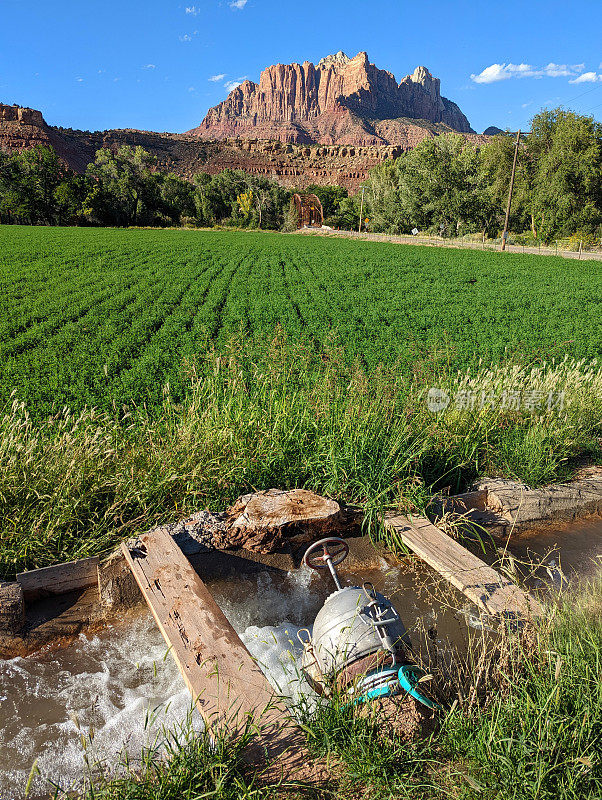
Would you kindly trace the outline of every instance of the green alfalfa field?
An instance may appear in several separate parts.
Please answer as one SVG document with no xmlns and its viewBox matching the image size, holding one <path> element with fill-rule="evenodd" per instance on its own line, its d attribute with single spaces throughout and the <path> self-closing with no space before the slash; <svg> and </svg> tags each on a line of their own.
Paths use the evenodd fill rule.
<svg viewBox="0 0 602 800">
<path fill-rule="evenodd" d="M 578 462 L 600 458 L 602 390 L 601 262 L 470 250 L 443 249 L 260 232 L 91 229 L 7 226 L 0 228 L 0 456 L 0 575 L 111 549 L 122 537 L 201 507 L 222 508 L 244 490 L 301 485 L 373 511 L 386 507 L 423 510 L 435 490 L 461 491 L 475 476 L 492 473 L 515 476 L 535 485 L 569 474 Z M 427 392 L 439 388 L 449 403 L 438 413 L 428 408 Z"/>
</svg>

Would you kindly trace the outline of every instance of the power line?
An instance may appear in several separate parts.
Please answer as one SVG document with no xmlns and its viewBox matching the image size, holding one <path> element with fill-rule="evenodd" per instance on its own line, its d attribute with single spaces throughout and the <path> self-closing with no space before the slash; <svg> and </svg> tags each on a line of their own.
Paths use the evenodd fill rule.
<svg viewBox="0 0 602 800">
<path fill-rule="evenodd" d="M 565 101 L 567 103 L 571 103 L 580 98 L 601 87 L 598 85 L 589 89 L 577 96 Z M 564 102 L 563 105 L 565 104 Z"/>
</svg>

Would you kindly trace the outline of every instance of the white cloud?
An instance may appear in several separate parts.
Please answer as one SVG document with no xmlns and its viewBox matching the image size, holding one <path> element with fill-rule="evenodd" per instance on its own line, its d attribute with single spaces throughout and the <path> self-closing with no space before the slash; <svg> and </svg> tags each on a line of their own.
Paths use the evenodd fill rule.
<svg viewBox="0 0 602 800">
<path fill-rule="evenodd" d="M 480 74 L 471 74 L 471 78 L 474 82 L 486 84 L 508 79 L 521 70 L 523 71 L 529 68 L 527 64 L 519 65 L 495 63 L 485 68 Z"/>
<path fill-rule="evenodd" d="M 577 77 L 570 81 L 570 83 L 575 84 L 591 82 L 595 82 L 602 81 L 602 75 L 592 71 L 583 73 Z"/>
<path fill-rule="evenodd" d="M 528 107 L 529 106 L 533 103 L 533 100 L 529 101 L 528 101 L 522 104 L 521 106 L 523 109 Z"/>
<path fill-rule="evenodd" d="M 572 76 L 581 71 L 585 67 L 584 63 L 571 65 L 558 65 L 550 62 L 542 71 L 543 75 L 550 77 L 567 77 Z"/>
<path fill-rule="evenodd" d="M 242 81 L 243 80 L 232 80 L 234 81 L 229 81 L 224 84 L 224 86 L 229 93 L 241 85 Z"/>
<path fill-rule="evenodd" d="M 200 12 L 200 8 L 199 8 L 194 5 L 185 8 L 185 13 L 188 14 L 195 16 L 199 14 Z"/>
<path fill-rule="evenodd" d="M 471 74 L 471 78 L 475 83 L 486 84 L 492 83 L 513 78 L 520 78 L 567 77 L 574 76 L 585 66 L 582 64 L 568 65 L 551 62 L 542 68 L 537 68 L 525 63 L 518 64 L 508 63 L 494 63 L 487 67 L 480 74 Z"/>
<path fill-rule="evenodd" d="M 188 35 L 190 34 L 186 34 L 182 36 L 179 36 L 179 40 L 182 42 L 188 42 L 192 41 L 192 36 Z"/>
<path fill-rule="evenodd" d="M 241 10 L 245 7 L 248 1 L 249 0 L 232 0 L 229 5 L 232 9 L 236 9 Z"/>
<path fill-rule="evenodd" d="M 143 64 L 142 69 L 150 70 L 154 70 L 156 67 L 156 65 L 154 64 L 150 63 L 145 65 L 144 66 Z"/>
<path fill-rule="evenodd" d="M 77 81 L 75 82 L 82 82 L 85 80 L 81 77 L 77 77 L 75 80 Z"/>
<path fill-rule="evenodd" d="M 208 80 L 211 82 L 220 82 L 226 77 L 226 73 L 220 73 L 222 74 L 217 74 L 209 77 Z"/>
</svg>

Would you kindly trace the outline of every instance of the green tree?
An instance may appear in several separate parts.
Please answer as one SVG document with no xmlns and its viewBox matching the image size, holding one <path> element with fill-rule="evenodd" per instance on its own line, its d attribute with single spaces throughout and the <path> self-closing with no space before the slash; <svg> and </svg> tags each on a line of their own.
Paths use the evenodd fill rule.
<svg viewBox="0 0 602 800">
<path fill-rule="evenodd" d="M 558 235 L 568 235 L 579 230 L 593 231 L 602 221 L 602 125 L 591 117 L 583 116 L 558 108 L 550 111 L 544 110 L 533 118 L 527 142 L 528 152 L 534 163 L 534 173 L 530 204 L 530 209 L 534 219 L 534 226 L 540 237 L 547 240 Z"/>
<path fill-rule="evenodd" d="M 431 139 L 425 139 L 415 148 L 394 161 L 387 161 L 370 172 L 366 200 L 373 228 L 394 233 L 408 232 L 414 227 L 431 230 L 446 235 L 456 235 L 463 231 L 486 227 L 491 213 L 487 196 L 479 184 L 479 153 L 476 147 L 459 134 L 447 133 Z"/>
<path fill-rule="evenodd" d="M 56 189 L 69 173 L 68 169 L 62 164 L 53 148 L 38 145 L 28 150 L 23 151 L 19 156 L 21 161 L 22 173 L 22 178 L 27 188 L 31 213 L 36 221 L 51 224 L 56 221 L 56 202 L 54 194 Z"/>
<path fill-rule="evenodd" d="M 18 154 L 7 154 L 0 150 L 0 221 L 8 223 L 31 221 L 29 200 Z"/>
<path fill-rule="evenodd" d="M 432 139 L 425 139 L 415 148 L 398 160 L 400 198 L 409 222 L 419 228 L 428 228 L 446 235 L 456 235 L 466 229 L 482 224 L 480 205 L 482 199 L 478 183 L 478 150 L 459 134 L 447 133 Z"/>
<path fill-rule="evenodd" d="M 70 173 L 54 189 L 54 203 L 56 216 L 59 224 L 76 225 L 85 223 L 85 202 L 92 188 L 91 181 L 87 176 Z"/>
<path fill-rule="evenodd" d="M 365 200 L 366 210 L 370 218 L 372 230 L 396 234 L 408 232 L 411 228 L 410 212 L 403 201 L 400 189 L 400 174 L 398 162 L 388 160 L 371 170 L 366 185 Z M 359 203 L 354 220 L 350 220 L 351 226 L 357 228 L 359 223 Z"/>
<path fill-rule="evenodd" d="M 359 199 L 359 195 L 343 198 L 340 202 L 337 210 L 329 219 L 329 224 L 334 227 L 349 230 L 357 229 L 359 222 L 360 204 Z"/>
<path fill-rule="evenodd" d="M 139 146 L 132 148 L 124 144 L 115 153 L 107 148 L 98 149 L 94 162 L 88 166 L 88 175 L 98 182 L 101 191 L 93 193 L 88 200 L 89 207 L 95 212 L 106 216 L 108 210 L 116 223 L 127 226 L 139 224 L 143 210 L 152 215 L 159 205 L 158 185 L 151 170 L 157 159 Z"/>
<path fill-rule="evenodd" d="M 194 177 L 194 200 L 199 223 L 212 225 L 227 222 L 236 225 L 277 229 L 282 227 L 290 198 L 290 193 L 274 181 L 264 177 L 251 176 L 240 170 L 225 170 L 213 176 L 201 172 Z"/>
<path fill-rule="evenodd" d="M 52 148 L 38 145 L 30 149 L 3 157 L 0 167 L 0 213 L 11 221 L 26 221 L 36 224 L 54 224 L 57 220 L 57 211 L 54 193 L 58 186 L 73 173 L 61 162 Z"/>
<path fill-rule="evenodd" d="M 195 214 L 194 187 L 191 183 L 173 174 L 168 174 L 160 177 L 159 187 L 162 211 L 168 218 L 172 224 L 176 225 L 180 224 L 183 217 L 193 217 Z"/>
</svg>

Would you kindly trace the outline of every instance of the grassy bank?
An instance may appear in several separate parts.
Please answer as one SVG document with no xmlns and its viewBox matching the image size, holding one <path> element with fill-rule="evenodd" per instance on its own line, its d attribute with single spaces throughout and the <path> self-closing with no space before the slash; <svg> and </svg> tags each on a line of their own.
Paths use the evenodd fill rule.
<svg viewBox="0 0 602 800">
<path fill-rule="evenodd" d="M 111 549 L 119 540 L 167 519 L 179 518 L 202 507 L 222 509 L 238 495 L 253 489 L 302 486 L 365 508 L 369 515 L 384 507 L 423 511 L 434 490 L 461 491 L 472 478 L 490 473 L 514 476 L 536 486 L 569 474 L 578 456 L 599 457 L 602 412 L 602 369 L 594 363 L 573 362 L 527 365 L 507 364 L 458 373 L 431 367 L 411 378 L 397 365 L 381 366 L 369 372 L 357 365 L 349 365 L 334 346 L 318 354 L 280 335 L 260 357 L 239 338 L 208 354 L 198 373 L 191 371 L 187 400 L 177 405 L 166 390 L 160 415 L 135 407 L 119 417 L 90 409 L 75 414 L 65 410 L 41 422 L 32 421 L 23 403 L 13 397 L 0 416 L 0 575 L 9 576 L 21 569 L 38 567 Z M 444 390 L 450 403 L 437 414 L 427 408 L 428 387 Z"/>
<path fill-rule="evenodd" d="M 474 657 L 487 667 L 458 673 L 456 685 L 448 687 L 451 711 L 440 714 L 436 728 L 429 736 L 406 743 L 376 716 L 360 714 L 355 708 L 335 700 L 325 703 L 302 721 L 309 749 L 317 759 L 330 758 L 332 777 L 328 784 L 313 790 L 282 787 L 259 788 L 240 758 L 245 739 L 234 742 L 219 736 L 214 747 L 206 736 L 189 736 L 184 743 L 169 745 L 166 760 L 147 753 L 136 772 L 126 769 L 118 778 L 97 783 L 87 793 L 87 800 L 196 800 L 201 797 L 226 798 L 266 798 L 284 795 L 339 799 L 408 797 L 424 800 L 445 797 L 473 800 L 595 800 L 602 793 L 602 606 L 602 579 L 597 580 L 556 608 L 528 636 L 506 635 L 493 646 L 491 641 L 474 642 Z"/>
</svg>

